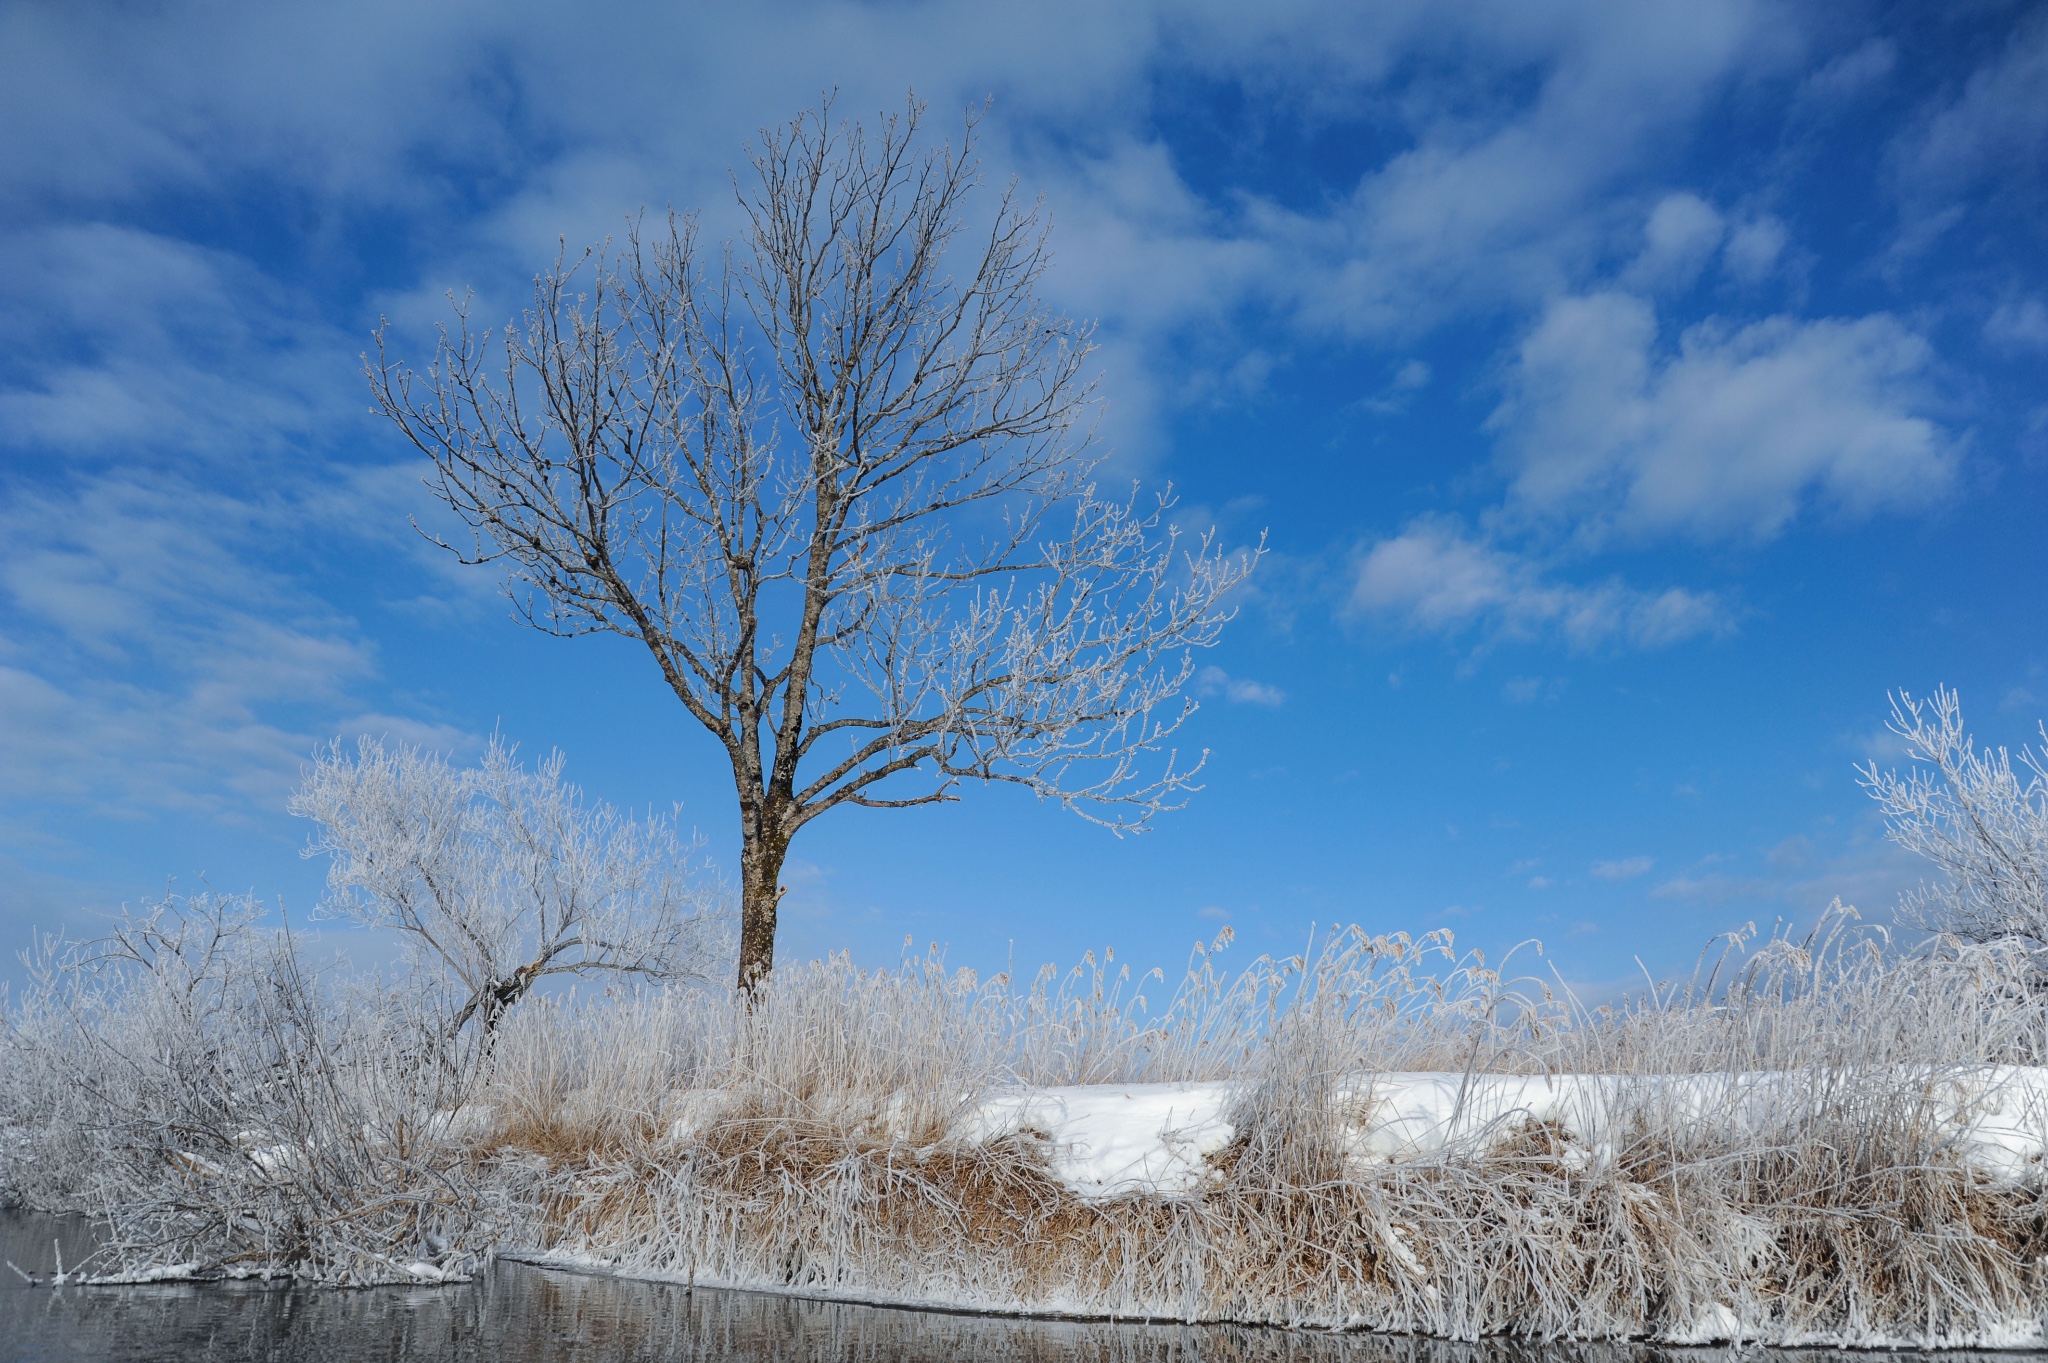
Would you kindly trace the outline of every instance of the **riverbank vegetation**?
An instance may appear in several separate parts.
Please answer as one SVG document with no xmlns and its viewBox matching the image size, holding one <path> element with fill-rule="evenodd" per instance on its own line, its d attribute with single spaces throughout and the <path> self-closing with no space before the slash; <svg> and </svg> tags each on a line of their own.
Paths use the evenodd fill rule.
<svg viewBox="0 0 2048 1363">
<path fill-rule="evenodd" d="M 1220 941 L 1199 949 L 1178 985 L 1131 978 L 1108 957 L 1024 980 L 949 969 L 936 953 L 870 972 L 843 958 L 779 966 L 749 993 L 690 978 L 597 971 L 570 990 L 526 992 L 487 1019 L 475 984 L 429 950 L 389 980 L 318 969 L 248 901 L 200 896 L 156 906 L 94 944 L 47 944 L 30 987 L 9 1005 L 0 1091 L 4 1183 L 35 1206 L 87 1210 L 107 1232 L 97 1271 L 124 1277 L 288 1274 L 329 1282 L 444 1279 L 502 1251 L 688 1280 L 851 1298 L 993 1309 L 1385 1329 L 1461 1338 L 1490 1334 L 1948 1345 L 2038 1344 L 2048 1297 L 2048 1008 L 2036 935 L 2048 805 L 2039 770 L 1972 749 L 1948 695 L 1895 715 L 1925 772 L 1864 774 L 1901 840 L 1933 854 L 1943 879 L 1914 901 L 1927 929 L 1907 941 L 1839 906 L 1808 929 L 1722 938 L 1688 980 L 1594 1007 L 1574 997 L 1533 950 L 1490 964 L 1449 939 L 1336 931 L 1295 957 L 1224 968 Z M 715 944 L 716 903 L 694 911 Z"/>
</svg>

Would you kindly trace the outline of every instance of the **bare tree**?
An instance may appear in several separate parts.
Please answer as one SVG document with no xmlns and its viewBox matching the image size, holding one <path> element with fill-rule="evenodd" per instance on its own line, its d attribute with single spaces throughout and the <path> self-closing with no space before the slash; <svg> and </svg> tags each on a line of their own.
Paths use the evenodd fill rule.
<svg viewBox="0 0 2048 1363">
<path fill-rule="evenodd" d="M 326 910 L 370 925 L 398 927 L 414 948 L 454 977 L 460 998 L 447 1030 L 455 1034 L 475 1019 L 488 1036 L 504 1013 L 544 978 L 560 974 L 686 977 L 717 969 L 728 937 L 710 880 L 690 865 L 692 851 L 665 819 L 626 819 L 606 804 L 584 805 L 579 789 L 561 782 L 562 755 L 557 752 L 528 772 L 495 737 L 478 768 L 458 770 L 437 756 L 364 738 L 353 755 L 334 745 L 314 763 L 291 802 L 291 812 L 318 822 L 320 829 L 306 854 L 330 856 Z"/>
<path fill-rule="evenodd" d="M 1891 840 L 1934 861 L 1946 874 L 1946 882 L 1908 894 L 1902 907 L 1910 920 L 1976 942 L 2018 939 L 2036 948 L 2048 948 L 2048 752 L 2021 749 L 2018 772 L 2007 750 L 1977 749 L 1963 725 L 1957 692 L 1940 687 L 1930 701 L 1902 693 L 1893 699 L 1889 728 L 1906 742 L 1911 758 L 1928 765 L 1881 773 L 1874 762 L 1859 771 L 1862 783 L 1882 807 Z"/>
<path fill-rule="evenodd" d="M 1003 192 L 984 228 L 970 228 L 965 206 L 978 181 L 972 113 L 960 148 L 917 149 L 921 104 L 874 129 L 830 124 L 830 102 L 764 138 L 736 195 L 746 229 L 706 262 L 691 219 L 670 214 L 659 234 L 568 256 L 537 279 L 535 305 L 504 333 L 502 362 L 463 304 L 424 376 L 391 361 L 382 332 L 367 372 L 380 407 L 435 463 L 431 485 L 477 534 L 468 562 L 503 561 L 523 621 L 561 636 L 606 630 L 641 640 L 679 701 L 723 746 L 735 780 L 742 836 L 740 983 L 749 986 L 771 967 L 781 867 L 796 831 L 837 805 L 897 808 L 954 799 L 962 779 L 1014 782 L 1120 830 L 1138 827 L 1191 786 L 1167 741 L 1187 715 L 1188 648 L 1212 644 L 1227 614 L 1222 600 L 1259 556 L 1177 544 L 1162 497 L 1149 506 L 1097 496 L 1088 449 L 1090 329 L 1050 310 L 1037 295 L 1050 259 L 1040 209 Z"/>
</svg>

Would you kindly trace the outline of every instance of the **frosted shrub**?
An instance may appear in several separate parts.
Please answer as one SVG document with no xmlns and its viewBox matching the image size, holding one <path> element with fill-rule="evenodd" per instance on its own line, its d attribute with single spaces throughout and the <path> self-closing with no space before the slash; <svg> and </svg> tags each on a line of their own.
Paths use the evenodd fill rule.
<svg viewBox="0 0 2048 1363">
<path fill-rule="evenodd" d="M 99 942 L 45 944 L 26 995 L 7 1020 L 6 1121 L 18 1136 L 3 1179 L 37 1206 L 85 1211 L 108 1232 L 97 1266 L 118 1276 L 293 1275 L 343 1283 L 436 1277 L 467 1271 L 490 1246 L 499 1226 L 462 1150 L 442 1135 L 476 1078 L 476 1047 L 447 1036 L 432 996 L 363 982 L 324 992 L 305 974 L 289 936 L 257 929 L 260 908 L 247 899 L 206 896 L 169 900 L 124 918 Z"/>
<path fill-rule="evenodd" d="M 942 1136 L 990 1085 L 1006 1079 L 1004 1019 L 995 987 L 983 985 L 971 971 L 948 971 L 937 954 L 905 962 L 899 970 L 862 971 L 843 956 L 783 967 L 744 998 L 724 989 L 647 991 L 625 999 L 572 996 L 540 1000 L 508 1020 L 494 1049 L 491 1087 L 485 1099 L 505 1124 L 504 1134 L 522 1143 L 573 1153 L 662 1142 L 676 1127 L 695 1132 L 714 1120 L 729 1131 L 744 1127 L 758 1146 L 771 1143 L 771 1133 L 884 1141 L 900 1138 L 928 1143 Z"/>
<path fill-rule="evenodd" d="M 1975 941 L 2014 939 L 2048 950 L 2048 765 L 2048 754 L 2028 748 L 2018 753 L 2018 771 L 2005 748 L 1977 750 L 1963 725 L 1957 693 L 1943 687 L 1927 702 L 1902 693 L 1893 700 L 1890 728 L 1905 741 L 1917 765 L 1905 774 L 1878 770 L 1874 762 L 1858 774 L 1884 812 L 1892 840 L 1934 862 L 1946 880 L 1908 896 L 1903 909 L 1920 925 Z"/>
</svg>

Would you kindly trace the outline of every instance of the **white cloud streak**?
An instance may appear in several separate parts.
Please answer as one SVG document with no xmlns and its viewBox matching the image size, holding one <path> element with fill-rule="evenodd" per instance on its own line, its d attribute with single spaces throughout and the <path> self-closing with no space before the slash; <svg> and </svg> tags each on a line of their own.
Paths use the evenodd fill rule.
<svg viewBox="0 0 2048 1363">
<path fill-rule="evenodd" d="M 1285 693 L 1278 687 L 1248 678 L 1233 676 L 1218 666 L 1210 665 L 1200 669 L 1196 679 L 1196 693 L 1205 696 L 1222 696 L 1233 703 L 1275 708 L 1285 704 Z"/>
<path fill-rule="evenodd" d="M 299 302 L 237 257 L 137 229 L 94 223 L 71 223 L 29 229 L 0 237 L 0 249 L 15 266 L 0 296 L 0 324 L 13 341 L 8 372 L 0 384 L 0 447 L 82 456 L 115 455 L 125 462 L 169 456 L 240 462 L 331 443 L 362 420 L 354 349 Z"/>
<path fill-rule="evenodd" d="M 376 654 L 358 627 L 246 550 L 287 546 L 311 527 L 303 506 L 284 500 L 246 500 L 165 478 L 106 475 L 34 489 L 17 485 L 0 522 L 0 712 L 0 784 L 17 810 L 72 804 L 117 817 L 152 810 L 238 817 L 251 809 L 274 810 L 315 743 L 336 732 L 387 732 L 444 746 L 460 737 L 443 726 L 380 713 L 365 699 L 377 682 Z"/>
<path fill-rule="evenodd" d="M 1594 878 L 1611 883 L 1618 883 L 1636 878 L 1648 872 L 1654 866 L 1654 859 L 1648 856 L 1640 855 L 1621 859 L 1594 861 L 1588 870 Z"/>
<path fill-rule="evenodd" d="M 2028 20 L 2017 25 L 2000 51 L 1973 73 L 1953 100 L 1938 106 L 1891 148 L 1892 167 L 1903 194 L 1922 201 L 1943 201 L 1987 180 L 1997 180 L 2007 189 L 2037 188 L 2044 180 L 2044 162 L 2048 156 L 2048 49 L 2048 12 L 2036 10 Z"/>
<path fill-rule="evenodd" d="M 1554 637 L 1580 651 L 1613 644 L 1649 649 L 1733 628 L 1732 614 L 1716 596 L 1673 587 L 1660 592 L 1643 591 L 1613 580 L 1582 586 L 1553 580 L 1539 565 L 1508 550 L 1467 535 L 1451 522 L 1426 518 L 1410 524 L 1400 535 L 1372 544 L 1356 562 L 1349 605 L 1355 612 L 1403 623 L 1422 630 L 1454 633 L 1476 628 L 1508 640 Z"/>
</svg>

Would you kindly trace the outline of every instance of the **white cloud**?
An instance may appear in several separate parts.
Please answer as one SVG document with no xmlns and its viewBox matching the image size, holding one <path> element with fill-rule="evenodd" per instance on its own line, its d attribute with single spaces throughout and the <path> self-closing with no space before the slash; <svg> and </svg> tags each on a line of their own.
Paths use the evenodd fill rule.
<svg viewBox="0 0 2048 1363">
<path fill-rule="evenodd" d="M 1794 103 L 1795 109 L 1811 117 L 1823 117 L 1840 111 L 1845 105 L 1878 87 L 1896 67 L 1897 55 L 1895 44 L 1883 37 L 1871 37 L 1850 51 L 1832 59 L 1801 81 Z"/>
<path fill-rule="evenodd" d="M 1736 900 L 1774 897 L 1783 888 L 1778 882 L 1762 877 L 1740 877 L 1717 873 L 1708 873 L 1700 876 L 1679 875 L 1660 884 L 1650 891 L 1651 898 L 1671 900 L 1689 900 L 1718 903 Z"/>
<path fill-rule="evenodd" d="M 1403 364 L 1396 374 L 1393 382 L 1396 390 L 1411 391 L 1424 387 L 1430 382 L 1432 375 L 1431 367 L 1425 362 L 1418 359 L 1411 359 Z"/>
<path fill-rule="evenodd" d="M 1416 394 L 1428 386 L 1433 376 L 1432 367 L 1418 359 L 1411 359 L 1400 366 L 1384 389 L 1375 395 L 1361 400 L 1360 405 L 1366 410 L 1382 415 L 1397 415 L 1405 411 Z"/>
<path fill-rule="evenodd" d="M 1970 77 L 1954 100 L 1933 111 L 1919 126 L 1900 138 L 1891 151 L 1894 171 L 1905 194 L 1924 201 L 1938 201 L 1990 180 L 2001 190 L 2040 184 L 2048 154 L 2048 75 L 2048 13 L 2038 12 L 2015 28 L 2003 49 Z"/>
<path fill-rule="evenodd" d="M 1251 704 L 1269 708 L 1284 705 L 1285 693 L 1277 687 L 1247 678 L 1232 676 L 1220 667 L 1210 665 L 1202 668 L 1197 675 L 1196 686 L 1198 694 L 1209 696 L 1221 695 L 1233 703 Z"/>
<path fill-rule="evenodd" d="M 0 389 L 0 445 L 67 454 L 118 454 L 125 462 L 174 454 L 243 460 L 330 445 L 337 433 L 361 427 L 363 405 L 354 348 L 243 260 L 140 230 L 81 222 L 0 236 L 0 250 L 16 265 L 0 294 L 0 324 L 13 339 L 10 372 Z"/>
<path fill-rule="evenodd" d="M 1501 683 L 1501 696 L 1520 706 L 1527 706 L 1542 700 L 1555 700 L 1565 693 L 1565 677 L 1507 677 L 1507 682 Z"/>
<path fill-rule="evenodd" d="M 840 83 L 840 110 L 863 115 L 914 84 L 946 126 L 961 103 L 998 93 L 985 144 L 994 181 L 1016 170 L 1053 208 L 1061 264 L 1048 286 L 1071 309 L 1103 318 L 1105 338 L 1124 344 L 1111 413 L 1120 447 L 1143 443 L 1148 405 L 1174 389 L 1163 377 L 1243 312 L 1280 317 L 1316 335 L 1418 333 L 1462 315 L 1528 306 L 1568 285 L 1611 247 L 1606 200 L 1655 159 L 1723 85 L 1784 67 L 1801 49 L 1795 23 L 1749 0 L 1715 0 L 1652 16 L 1627 3 L 1434 4 L 1162 5 L 1135 0 L 1014 13 L 927 5 L 854 11 L 815 3 L 776 9 L 600 6 L 610 20 L 510 5 L 416 39 L 455 57 L 445 73 L 352 41 L 290 48 L 365 67 L 357 88 L 399 91 L 436 78 L 422 99 L 382 98 L 331 174 L 358 177 L 379 160 L 384 178 L 374 191 L 441 212 L 438 162 L 475 165 L 518 186 L 452 245 L 424 298 L 452 280 L 515 283 L 565 229 L 573 240 L 601 235 L 635 202 L 711 205 L 713 232 L 723 231 L 724 173 L 740 140 Z M 1344 195 L 1310 210 L 1235 191 L 1197 195 L 1156 130 L 1147 99 L 1154 71 L 1194 69 L 1254 91 L 1273 119 L 1363 126 L 1393 149 Z M 303 108 L 282 121 L 298 132 L 202 146 L 201 164 L 261 157 L 269 172 L 296 180 L 309 168 L 281 154 L 294 138 L 315 147 L 350 138 L 346 101 L 337 101 L 317 128 Z M 289 83 L 226 78 L 231 97 L 184 90 L 175 71 L 144 62 L 155 98 L 193 100 L 226 122 L 258 120 Z M 543 137 L 510 143 L 501 110 L 510 91 Z M 211 59 L 195 52 L 183 80 L 197 84 Z M 110 89 L 104 102 L 125 110 L 137 97 Z M 609 36 L 625 24 L 637 35 L 625 51 Z M 557 148 L 549 158 L 524 160 L 542 142 Z M 323 68 L 308 88 L 338 79 Z"/>
<path fill-rule="evenodd" d="M 1306 257 L 1334 262 L 1297 282 L 1305 316 L 1354 335 L 1409 334 L 1459 314 L 1493 314 L 1536 304 L 1585 274 L 1607 251 L 1614 232 L 1607 203 L 1627 176 L 1664 154 L 1669 131 L 1686 125 L 1723 81 L 1774 69 L 1795 57 L 1801 42 L 1782 15 L 1742 3 L 1656 11 L 1626 5 L 1530 6 L 1473 15 L 1457 40 L 1486 70 L 1538 72 L 1536 88 L 1526 99 L 1420 100 L 1404 105 L 1416 127 L 1415 144 L 1363 178 L 1349 204 L 1322 220 L 1274 219 L 1272 231 L 1289 230 Z"/>
<path fill-rule="evenodd" d="M 1766 853 L 1766 862 L 1773 869 L 1782 872 L 1793 872 L 1804 868 L 1812 858 L 1813 847 L 1811 838 L 1802 834 L 1795 834 L 1782 840 Z"/>
<path fill-rule="evenodd" d="M 1641 855 L 1626 858 L 1593 862 L 1589 869 L 1591 875 L 1600 880 L 1616 883 L 1636 878 L 1648 872 L 1654 864 L 1653 858 Z"/>
<path fill-rule="evenodd" d="M 1856 908 L 1865 922 L 1891 922 L 1902 892 L 1925 880 L 1928 864 L 1864 825 L 1854 828 L 1793 835 L 1746 853 L 1709 855 L 1686 869 L 1661 880 L 1648 891 L 1652 899 L 1710 904 L 1758 901 L 1779 903 L 1800 917 L 1819 912 L 1836 900 Z"/>
<path fill-rule="evenodd" d="M 2038 297 L 2006 299 L 1997 307 L 1986 321 L 1985 332 L 1987 339 L 2004 346 L 2015 348 L 2048 348 L 2048 309 Z"/>
<path fill-rule="evenodd" d="M 1652 593 L 1611 580 L 1586 587 L 1548 580 L 1537 565 L 1502 548 L 1468 536 L 1448 521 L 1425 519 L 1411 523 L 1400 535 L 1375 543 L 1357 562 L 1350 601 L 1353 610 L 1398 619 L 1425 630 L 1452 632 L 1478 627 L 1512 639 L 1558 635 L 1573 647 L 1585 649 L 1613 642 L 1648 649 L 1732 627 L 1729 612 L 1714 595 L 1674 588 Z"/>
<path fill-rule="evenodd" d="M 387 732 L 446 748 L 461 736 L 432 722 L 380 713 L 363 698 L 378 682 L 376 654 L 357 626 L 299 586 L 283 566 L 322 526 L 287 496 L 240 498 L 168 478 L 108 474 L 43 487 L 15 480 L 0 519 L 0 714 L 0 786 L 16 809 L 46 810 L 54 804 L 82 805 L 103 815 L 165 809 L 231 816 L 274 811 L 316 742 L 337 732 Z"/>
<path fill-rule="evenodd" d="M 1765 279 L 1775 270 L 1788 242 L 1788 232 L 1783 222 L 1773 215 L 1763 214 L 1739 225 L 1729 235 L 1723 255 L 1724 268 L 1740 284 L 1753 285 Z"/>
<path fill-rule="evenodd" d="M 162 192 L 217 194 L 253 177 L 296 197 L 337 232 L 370 207 L 431 242 L 413 288 L 378 301 L 405 325 L 442 314 L 441 290 L 475 284 L 488 317 L 519 305 L 522 283 L 565 231 L 572 242 L 604 236 L 635 204 L 705 206 L 714 237 L 731 223 L 726 173 L 744 140 L 836 86 L 848 116 L 897 105 L 909 86 L 931 100 L 934 129 L 951 133 L 961 106 L 998 96 L 983 139 L 992 183 L 1016 171 L 1053 209 L 1060 263 L 1047 285 L 1060 304 L 1101 320 L 1112 382 L 1104 435 L 1121 454 L 1142 459 L 1155 447 L 1163 408 L 1245 380 L 1235 324 L 1245 312 L 1278 318 L 1319 335 L 1423 331 L 1463 314 L 1528 306 L 1566 286 L 1610 247 L 1606 204 L 1724 84 L 1782 67 L 1802 45 L 1792 22 L 1752 0 L 1713 0 L 1653 16 L 1628 3 L 1291 4 L 1266 8 L 1137 0 L 1031 8 L 653 5 L 615 0 L 575 12 L 519 1 L 483 8 L 357 0 L 303 13 L 234 0 L 201 12 L 138 14 L 113 27 L 48 8 L 0 16 L 0 116 L 23 134 L 0 149 L 0 195 L 46 213 Z M 1369 125 L 1393 150 L 1328 205 L 1302 211 L 1239 193 L 1197 195 L 1156 130 L 1147 91 L 1161 66 L 1244 84 L 1281 120 Z M 12 413 L 16 429 L 145 429 L 152 414 L 239 413 L 251 435 L 308 429 L 301 372 L 229 389 L 226 364 L 180 370 L 180 349 L 143 337 L 93 368 L 43 372 Z M 352 365 L 311 366 L 351 391 Z M 293 328 L 296 349 L 320 327 Z"/>
<path fill-rule="evenodd" d="M 1572 518 L 1584 541 L 1595 542 L 1612 532 L 1635 537 L 1674 532 L 1700 539 L 1773 537 L 1807 507 L 1817 505 L 1850 515 L 1923 508 L 1944 499 L 1955 482 L 1960 443 L 1923 411 L 1933 352 L 1925 340 L 1889 315 L 1807 321 L 1782 316 L 1742 326 L 1711 319 L 1686 330 L 1673 353 L 1660 353 L 1652 305 L 1639 297 L 1611 292 L 1554 301 L 1522 346 L 1509 376 L 1509 395 L 1490 419 L 1512 478 L 1511 503 L 1536 518 Z"/>
<path fill-rule="evenodd" d="M 1622 276 L 1635 289 L 1681 289 L 1689 288 L 1721 243 L 1727 229 L 1720 213 L 1696 195 L 1676 192 L 1663 198 L 1652 211 L 1645 226 L 1643 249 Z"/>
</svg>

